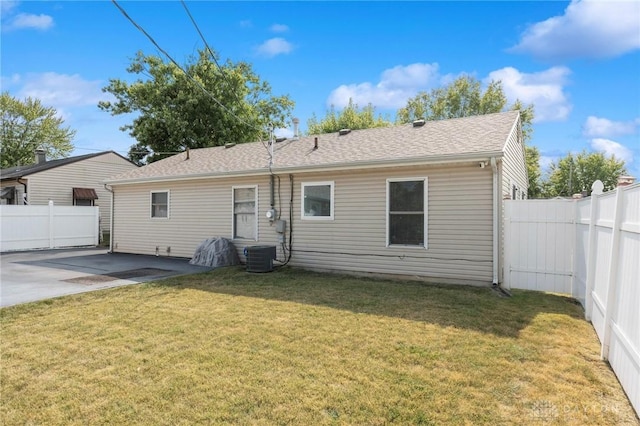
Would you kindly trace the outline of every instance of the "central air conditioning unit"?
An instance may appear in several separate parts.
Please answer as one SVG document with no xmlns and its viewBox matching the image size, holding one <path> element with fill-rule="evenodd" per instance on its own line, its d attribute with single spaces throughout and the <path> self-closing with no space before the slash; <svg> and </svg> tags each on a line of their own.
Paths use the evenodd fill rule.
<svg viewBox="0 0 640 426">
<path fill-rule="evenodd" d="M 276 246 L 248 246 L 250 247 L 245 247 L 244 252 L 246 259 L 246 268 L 247 272 L 256 272 L 260 273 L 273 271 L 273 262 L 276 258 Z"/>
</svg>

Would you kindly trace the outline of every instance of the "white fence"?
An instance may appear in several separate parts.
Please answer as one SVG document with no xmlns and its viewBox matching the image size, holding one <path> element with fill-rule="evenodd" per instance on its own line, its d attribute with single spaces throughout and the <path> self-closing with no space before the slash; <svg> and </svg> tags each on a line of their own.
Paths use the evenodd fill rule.
<svg viewBox="0 0 640 426">
<path fill-rule="evenodd" d="M 592 322 L 602 346 L 601 357 L 609 362 L 627 394 L 636 412 L 640 414 L 640 183 L 580 200 L 539 200 L 505 201 L 504 287 L 555 292 L 570 294 L 584 305 L 586 319 Z"/>
<path fill-rule="evenodd" d="M 51 201 L 48 205 L 41 206 L 5 205 L 0 205 L 0 252 L 20 250 L 85 246 L 94 246 L 99 244 L 99 207 L 71 206 L 54 206 Z"/>
</svg>

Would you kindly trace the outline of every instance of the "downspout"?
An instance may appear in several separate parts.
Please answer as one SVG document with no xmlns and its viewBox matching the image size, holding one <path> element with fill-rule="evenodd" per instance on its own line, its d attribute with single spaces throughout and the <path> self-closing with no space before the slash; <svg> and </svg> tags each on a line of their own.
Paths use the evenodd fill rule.
<svg viewBox="0 0 640 426">
<path fill-rule="evenodd" d="M 495 157 L 491 157 L 490 162 L 493 173 L 493 245 L 492 243 L 493 251 L 493 280 L 492 285 L 496 288 L 499 284 L 498 280 L 499 272 L 499 217 L 500 201 L 498 183 L 498 171 L 496 159 Z"/>
<path fill-rule="evenodd" d="M 24 188 L 23 203 L 28 204 L 27 198 L 28 194 L 27 189 L 28 191 L 27 182 L 24 182 L 20 180 L 22 179 L 21 177 L 17 179 L 17 182 L 23 185 Z"/>
<path fill-rule="evenodd" d="M 113 252 L 114 230 L 114 194 L 113 189 L 110 189 L 107 184 L 104 184 L 104 188 L 111 193 L 110 204 L 110 235 L 109 249 L 108 253 L 112 254 Z"/>
</svg>

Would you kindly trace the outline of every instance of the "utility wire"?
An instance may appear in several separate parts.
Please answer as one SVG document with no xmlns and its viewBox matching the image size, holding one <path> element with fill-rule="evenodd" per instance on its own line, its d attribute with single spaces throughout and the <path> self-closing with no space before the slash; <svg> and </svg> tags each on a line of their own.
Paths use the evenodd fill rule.
<svg viewBox="0 0 640 426">
<path fill-rule="evenodd" d="M 219 63 L 213 51 L 206 40 L 198 25 L 187 6 L 185 1 L 181 0 L 181 3 L 191 21 L 199 35 L 202 40 L 209 55 L 219 70 L 223 78 L 227 84 L 229 89 L 233 94 L 240 105 L 243 102 L 240 98 L 237 93 L 233 88 L 232 84 L 228 78 L 226 73 Z M 269 148 L 262 139 L 260 135 L 260 141 L 267 151 L 270 157 L 270 161 L 272 156 L 271 152 Z M 272 143 L 271 141 L 268 143 Z"/>
<path fill-rule="evenodd" d="M 233 90 L 233 86 L 227 77 L 227 73 L 223 69 L 219 63 L 213 51 L 210 47 L 205 38 L 198 25 L 187 6 L 185 1 L 181 0 L 181 3 L 195 28 L 203 42 L 209 55 L 212 59 L 219 70 L 224 79 L 227 83 L 229 88 L 232 92 L 236 98 L 239 103 L 242 102 L 237 93 Z"/>
<path fill-rule="evenodd" d="M 222 103 L 212 94 L 198 81 L 192 76 L 179 64 L 173 59 L 171 55 L 162 48 L 153 38 L 150 34 L 130 17 L 126 11 L 118 4 L 117 0 L 112 0 L 112 3 L 116 6 L 126 19 L 148 38 L 155 47 L 162 53 L 179 69 L 184 73 L 186 77 L 194 83 L 208 96 L 225 111 L 227 112 L 239 122 L 249 127 L 259 131 L 261 135 L 263 129 L 252 124 L 242 119 Z"/>
</svg>

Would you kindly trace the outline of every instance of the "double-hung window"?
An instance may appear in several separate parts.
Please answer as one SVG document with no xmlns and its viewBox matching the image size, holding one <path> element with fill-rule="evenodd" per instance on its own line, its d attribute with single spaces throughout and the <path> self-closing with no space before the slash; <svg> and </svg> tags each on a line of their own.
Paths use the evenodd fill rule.
<svg viewBox="0 0 640 426">
<path fill-rule="evenodd" d="M 257 186 L 232 187 L 233 196 L 233 229 L 232 231 L 234 239 L 244 239 L 257 240 Z"/>
<path fill-rule="evenodd" d="M 151 191 L 151 207 L 150 214 L 151 218 L 169 218 L 169 203 L 170 197 L 168 189 L 167 191 Z"/>
<path fill-rule="evenodd" d="M 334 181 L 329 182 L 324 182 L 302 183 L 301 191 L 302 195 L 301 212 L 301 218 L 304 220 L 334 220 Z"/>
<path fill-rule="evenodd" d="M 421 178 L 393 179 L 387 179 L 387 246 L 397 245 L 423 247 L 427 248 L 427 177 Z"/>
</svg>

